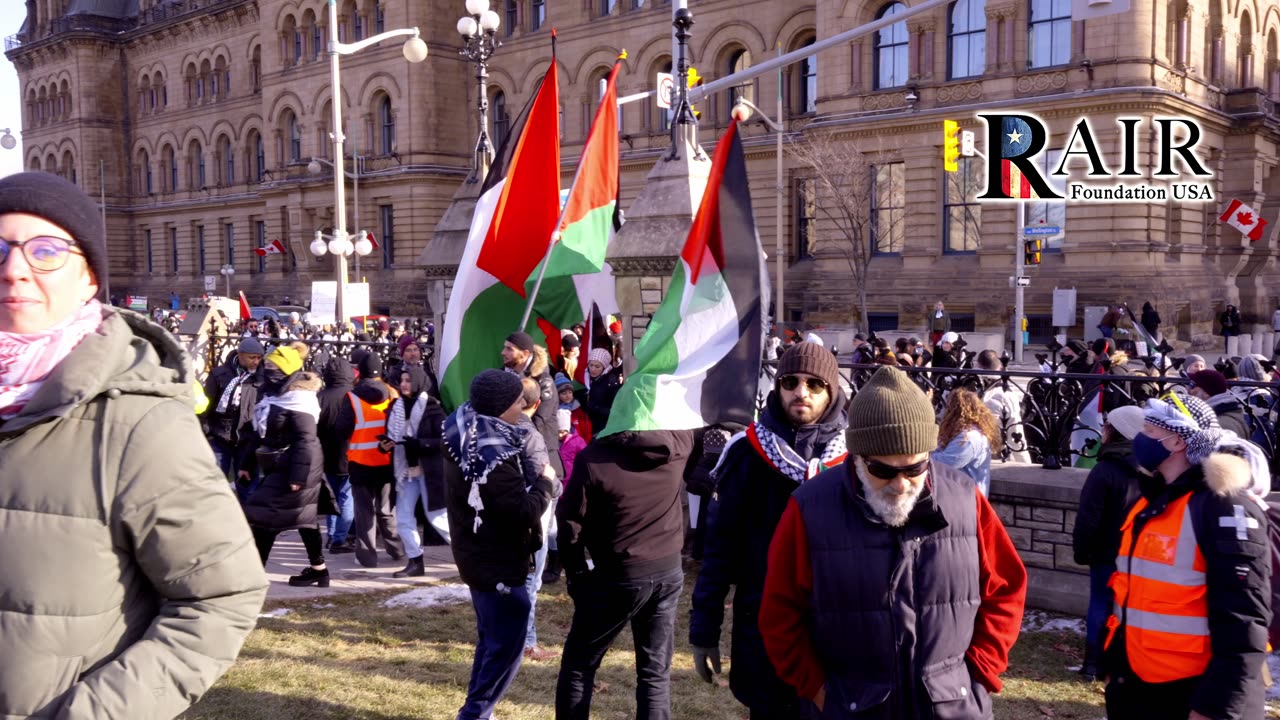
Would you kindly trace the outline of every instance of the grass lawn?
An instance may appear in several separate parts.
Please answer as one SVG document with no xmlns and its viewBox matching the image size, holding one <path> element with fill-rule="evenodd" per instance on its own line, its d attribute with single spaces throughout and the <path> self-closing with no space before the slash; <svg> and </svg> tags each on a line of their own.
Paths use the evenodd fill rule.
<svg viewBox="0 0 1280 720">
<path fill-rule="evenodd" d="M 268 604 L 268 609 L 289 608 L 287 615 L 261 619 L 234 667 L 185 718 L 192 720 L 258 720 L 262 718 L 322 720 L 451 720 L 464 699 L 473 651 L 474 615 L 469 604 L 420 609 L 383 607 L 383 601 L 404 591 L 324 597 L 315 600 Z M 1040 720 L 1044 718 L 1081 718 L 1095 720 L 1103 717 L 1101 685 L 1080 683 L 1065 667 L 1079 664 L 1080 638 L 1069 632 L 1024 633 L 1015 649 L 1004 692 L 996 700 L 995 716 L 1003 720 Z M 727 688 L 727 678 L 710 687 L 696 677 L 687 643 L 688 604 L 694 576 L 689 575 L 680 607 L 673 675 L 673 716 L 683 720 L 742 720 L 747 714 Z M 624 720 L 633 717 L 634 673 L 630 634 L 624 631 L 600 669 L 592 716 L 604 720 Z M 525 662 L 497 714 L 500 720 L 540 720 L 552 718 L 558 661 L 542 663 Z M 559 584 L 545 587 L 537 604 L 540 642 L 558 651 L 566 634 L 574 606 Z M 726 629 L 723 656 L 728 658 Z"/>
</svg>

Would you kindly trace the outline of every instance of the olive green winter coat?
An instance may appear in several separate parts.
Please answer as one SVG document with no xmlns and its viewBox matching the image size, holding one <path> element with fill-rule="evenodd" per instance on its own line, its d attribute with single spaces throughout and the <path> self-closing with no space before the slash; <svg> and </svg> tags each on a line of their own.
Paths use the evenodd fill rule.
<svg viewBox="0 0 1280 720">
<path fill-rule="evenodd" d="M 129 311 L 105 309 L 102 330 L 89 336 L 57 367 L 18 417 L 0 423 L 0 718 L 173 718 L 198 699 L 232 665 L 265 599 L 266 579 L 245 519 L 206 442 L 192 408 L 192 368 L 182 347 L 158 326 Z"/>
</svg>

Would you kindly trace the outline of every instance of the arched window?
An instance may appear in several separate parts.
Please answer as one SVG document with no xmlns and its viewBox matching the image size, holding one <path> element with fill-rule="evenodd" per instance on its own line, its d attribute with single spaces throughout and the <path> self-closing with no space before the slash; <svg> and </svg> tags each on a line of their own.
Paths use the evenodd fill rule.
<svg viewBox="0 0 1280 720">
<path fill-rule="evenodd" d="M 30 170 L 35 171 L 42 171 L 42 165 L 39 157 L 35 155 L 30 161 L 28 165 Z"/>
<path fill-rule="evenodd" d="M 73 183 L 77 183 L 77 174 L 72 152 L 68 150 L 63 152 L 62 161 L 62 165 L 61 169 L 63 177 Z"/>
<path fill-rule="evenodd" d="M 1030 8 L 1028 52 L 1028 67 L 1033 69 L 1051 67 L 1067 64 L 1070 60 L 1071 48 L 1071 0 L 1030 0 Z"/>
<path fill-rule="evenodd" d="M 206 90 L 208 89 L 211 79 L 211 68 L 210 64 L 207 60 L 202 63 L 196 82 L 197 99 L 202 101 L 206 99 Z M 216 93 L 209 89 L 207 97 L 209 101 L 213 100 Z"/>
<path fill-rule="evenodd" d="M 255 130 L 250 133 L 248 140 L 249 155 L 246 163 L 252 170 L 252 178 L 257 182 L 261 182 L 265 179 L 266 168 L 265 147 L 263 139 L 261 134 Z"/>
<path fill-rule="evenodd" d="M 518 0 L 505 0 L 504 7 L 504 33 L 506 37 L 510 37 L 514 35 L 518 22 Z"/>
<path fill-rule="evenodd" d="M 887 27 L 877 31 L 874 42 L 875 90 L 902 86 L 906 84 L 908 73 L 908 51 L 909 35 L 905 21 L 898 21 Z M 894 2 L 882 7 L 876 18 L 892 17 L 905 11 L 905 5 L 899 2 Z"/>
<path fill-rule="evenodd" d="M 380 123 L 379 148 L 382 155 L 389 155 L 394 152 L 395 142 L 395 119 L 390 98 L 384 95 L 379 104 L 378 114 Z"/>
<path fill-rule="evenodd" d="M 153 183 L 153 175 L 149 155 L 144 149 L 139 158 L 139 164 L 141 171 L 141 190 L 148 195 L 153 194 L 154 190 Z"/>
<path fill-rule="evenodd" d="M 46 111 L 47 93 L 46 89 L 41 88 L 37 103 L 37 119 L 38 123 L 43 124 L 46 119 Z"/>
<path fill-rule="evenodd" d="M 1221 0 L 1209 0 L 1208 19 L 1208 25 L 1205 35 L 1205 45 L 1203 65 L 1207 70 L 1207 78 L 1210 83 L 1216 85 L 1222 85 L 1224 61 L 1224 27 Z"/>
<path fill-rule="evenodd" d="M 196 67 L 193 63 L 188 65 L 184 73 L 187 87 L 187 101 L 189 105 L 193 104 L 198 100 L 197 87 L 198 72 Z"/>
<path fill-rule="evenodd" d="M 176 192 L 178 185 L 178 169 L 176 161 L 176 154 L 173 146 L 170 145 L 165 148 L 163 157 L 168 176 L 168 185 L 166 189 L 169 192 Z"/>
<path fill-rule="evenodd" d="M 800 63 L 801 75 L 798 86 L 799 94 L 797 109 L 799 113 L 812 113 L 816 111 L 816 106 L 818 90 L 817 79 L 817 54 L 804 58 Z M 801 46 L 806 47 L 814 45 L 815 39 L 811 38 Z"/>
<path fill-rule="evenodd" d="M 193 140 L 189 148 L 189 155 L 188 159 L 190 171 L 189 182 L 189 190 L 204 189 L 207 185 L 206 180 L 205 161 L 202 146 L 198 140 Z"/>
<path fill-rule="evenodd" d="M 1268 93 L 1274 96 L 1280 94 L 1280 58 L 1277 57 L 1277 35 L 1274 29 L 1268 32 L 1267 41 L 1267 85 Z"/>
<path fill-rule="evenodd" d="M 261 47 L 256 45 L 253 49 L 251 59 L 250 74 L 252 91 L 256 94 L 261 92 Z"/>
<path fill-rule="evenodd" d="M 510 129 L 510 117 L 508 113 L 505 95 L 503 91 L 499 90 L 494 93 L 491 102 L 491 112 L 493 124 L 493 145 L 499 149 L 505 141 Z"/>
<path fill-rule="evenodd" d="M 982 75 L 985 69 L 985 0 L 957 0 L 948 7 L 948 79 L 966 78 Z"/>
<path fill-rule="evenodd" d="M 1240 23 L 1240 33 L 1237 51 L 1238 55 L 1237 62 L 1238 81 L 1236 86 L 1242 88 L 1253 87 L 1257 84 L 1253 81 L 1253 52 L 1252 48 L 1253 34 L 1252 22 L 1248 12 L 1242 12 Z"/>
<path fill-rule="evenodd" d="M 311 26 L 312 42 L 312 57 L 313 61 L 318 60 L 322 51 L 326 50 L 322 32 L 322 27 L 318 21 L 313 21 Z"/>
<path fill-rule="evenodd" d="M 222 140 L 221 152 L 223 164 L 223 170 L 222 181 L 224 185 L 232 185 L 235 181 L 234 154 L 229 136 L 224 136 Z"/>
<path fill-rule="evenodd" d="M 52 154 L 48 154 L 45 159 L 44 171 L 54 174 L 60 174 L 56 157 Z"/>
<path fill-rule="evenodd" d="M 375 2 L 374 7 L 374 15 L 375 23 L 374 34 L 380 34 L 385 32 L 385 8 L 382 2 Z"/>
<path fill-rule="evenodd" d="M 752 101 L 753 81 L 748 80 L 740 84 L 729 88 L 727 95 L 727 105 L 724 117 L 727 122 L 731 111 L 739 98 L 744 98 Z M 729 75 L 748 69 L 752 64 L 751 54 L 748 50 L 741 48 L 735 50 L 729 55 L 725 73 Z"/>
<path fill-rule="evenodd" d="M 214 65 L 213 74 L 211 79 L 212 95 L 214 99 L 224 99 L 229 96 L 228 77 L 228 72 L 225 58 L 218 57 Z"/>
<path fill-rule="evenodd" d="M 155 110 L 155 94 L 151 87 L 151 81 L 149 75 L 144 75 L 140 84 L 138 92 L 139 102 L 139 110 L 144 113 Z"/>
<path fill-rule="evenodd" d="M 286 111 L 285 120 L 285 126 L 287 141 L 287 160 L 291 163 L 296 163 L 301 161 L 302 153 L 301 146 L 302 142 L 301 133 L 296 117 L 292 111 Z"/>
</svg>

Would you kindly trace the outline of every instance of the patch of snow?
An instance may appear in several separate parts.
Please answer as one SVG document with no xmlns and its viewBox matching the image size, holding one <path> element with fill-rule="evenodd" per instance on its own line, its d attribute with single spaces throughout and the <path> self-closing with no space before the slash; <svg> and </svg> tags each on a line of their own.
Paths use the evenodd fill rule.
<svg viewBox="0 0 1280 720">
<path fill-rule="evenodd" d="M 258 615 L 259 618 L 274 618 L 286 616 L 292 612 L 292 610 L 288 608 L 277 608 L 277 609 L 264 613 Z"/>
<path fill-rule="evenodd" d="M 417 588 L 393 597 L 383 603 L 384 607 L 393 608 L 400 607 L 423 608 L 430 608 L 440 606 L 467 603 L 471 602 L 470 590 L 465 585 L 453 584 L 442 584 Z"/>
<path fill-rule="evenodd" d="M 1083 636 L 1086 632 L 1083 618 L 1060 616 L 1037 610 L 1027 610 L 1024 614 L 1022 632 L 1070 632 Z"/>
<path fill-rule="evenodd" d="M 337 606 L 332 603 L 318 603 L 311 606 L 316 609 L 329 609 L 334 608 Z"/>
</svg>

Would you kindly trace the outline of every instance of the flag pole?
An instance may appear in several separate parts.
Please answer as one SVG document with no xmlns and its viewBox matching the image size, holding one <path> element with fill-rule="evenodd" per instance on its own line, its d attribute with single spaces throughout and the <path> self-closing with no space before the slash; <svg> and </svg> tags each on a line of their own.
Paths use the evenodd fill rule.
<svg viewBox="0 0 1280 720">
<path fill-rule="evenodd" d="M 546 268 L 554 248 L 561 239 L 561 230 L 569 204 L 567 199 L 560 211 L 555 230 L 552 234 L 549 245 L 539 268 L 539 272 L 533 288 L 530 293 L 520 324 L 517 330 L 522 331 L 526 328 L 530 319 L 535 301 L 545 277 Z M 597 110 L 597 117 L 593 119 L 592 130 L 587 139 L 570 187 L 570 195 L 577 185 L 586 156 L 587 149 L 596 129 L 596 122 L 602 107 Z M 610 83 L 616 82 L 616 74 L 618 67 L 617 60 L 609 78 Z M 601 100 L 607 94 L 608 88 L 607 83 L 601 95 Z M 619 61 L 627 56 L 624 49 L 619 57 Z"/>
</svg>

